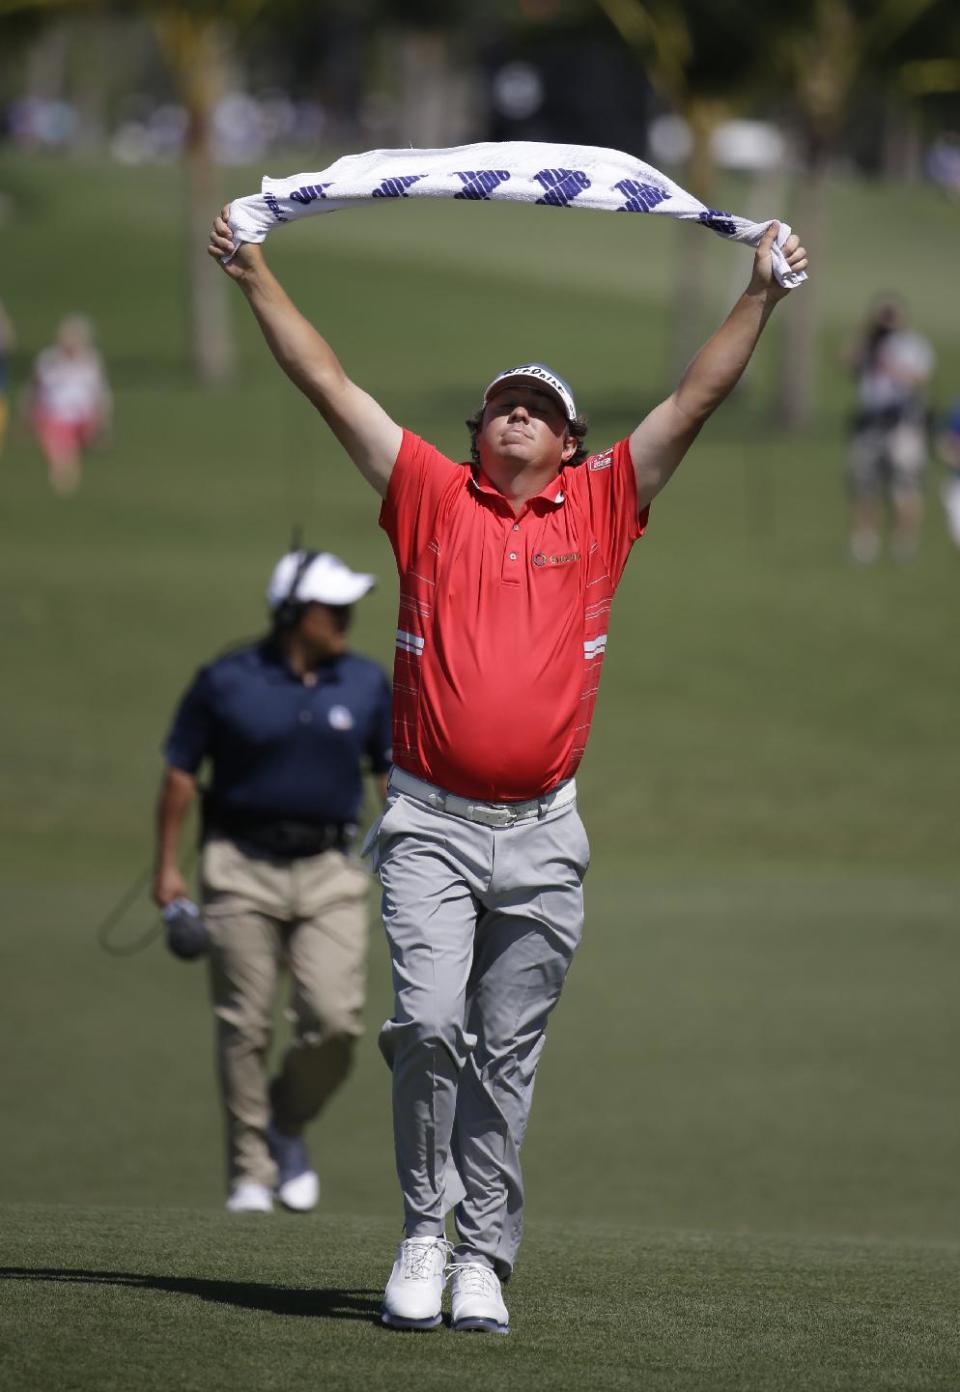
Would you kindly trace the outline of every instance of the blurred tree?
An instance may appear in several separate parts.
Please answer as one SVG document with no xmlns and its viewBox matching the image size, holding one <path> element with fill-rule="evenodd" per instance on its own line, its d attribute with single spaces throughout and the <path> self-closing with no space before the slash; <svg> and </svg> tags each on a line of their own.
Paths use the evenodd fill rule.
<svg viewBox="0 0 960 1392">
<path fill-rule="evenodd" d="M 234 348 L 230 329 L 226 279 L 212 274 L 205 248 L 209 226 L 219 198 L 213 148 L 213 124 L 216 105 L 226 90 L 230 37 L 223 19 L 232 12 L 247 12 L 254 7 L 244 2 L 214 6 L 170 3 L 153 4 L 146 0 L 152 13 L 160 45 L 169 64 L 179 98 L 188 116 L 183 156 L 187 188 L 185 202 L 186 269 L 193 364 L 199 380 L 214 385 L 230 379 L 234 370 Z"/>
<path fill-rule="evenodd" d="M 627 45 L 634 51 L 666 106 L 685 120 L 691 143 L 684 180 L 691 192 L 709 206 L 714 204 L 715 169 L 711 144 L 717 127 L 743 105 L 757 59 L 759 37 L 756 7 L 740 0 L 593 0 Z M 671 379 L 681 371 L 700 344 L 707 291 L 707 242 L 701 235 L 683 236 L 679 239 Z"/>
<path fill-rule="evenodd" d="M 0 0 L 0 19 L 29 12 L 52 15 L 86 11 L 143 12 L 151 18 L 188 121 L 184 147 L 186 267 L 190 336 L 190 354 L 197 377 L 207 385 L 228 381 L 235 367 L 225 277 L 212 275 L 205 250 L 206 235 L 218 202 L 217 179 L 213 154 L 213 119 L 217 102 L 226 89 L 229 59 L 236 29 L 249 21 L 271 0 L 125 0 L 121 5 L 114 0 Z"/>
<path fill-rule="evenodd" d="M 470 41 L 474 18 L 469 0 L 375 0 L 375 21 L 370 30 L 370 46 L 377 73 L 377 85 L 393 115 L 391 140 L 398 144 L 429 147 L 459 144 L 471 138 L 473 99 L 476 64 Z"/>
<path fill-rule="evenodd" d="M 960 71 L 944 72 L 940 47 L 951 32 L 960 41 L 956 0 L 809 0 L 779 12 L 777 25 L 771 31 L 769 75 L 789 92 L 799 134 L 803 167 L 794 192 L 795 217 L 814 265 L 823 275 L 826 265 L 826 178 L 832 160 L 836 157 L 855 105 L 867 85 L 879 88 L 887 105 L 900 105 L 924 93 L 923 76 L 960 87 Z M 817 270 L 784 322 L 784 347 L 778 395 L 778 417 L 789 430 L 808 426 L 814 414 L 817 352 Z M 758 73 L 758 89 L 771 90 Z"/>
<path fill-rule="evenodd" d="M 825 270 L 825 177 L 865 86 L 872 83 L 894 109 L 923 93 L 960 89 L 960 7 L 952 0 L 796 0 L 793 6 L 772 10 L 729 0 L 593 0 L 636 54 L 671 108 L 686 120 L 692 141 L 687 180 L 693 193 L 712 204 L 711 138 L 718 123 L 736 109 L 787 102 L 797 126 L 803 166 L 794 191 L 795 220 L 811 256 L 815 274 L 784 320 L 784 346 L 778 393 L 778 417 L 788 429 L 809 425 L 813 413 L 817 343 L 817 276 Z M 684 361 L 698 340 L 697 308 L 704 295 L 704 245 L 692 237 L 687 244 L 677 291 L 678 358 Z"/>
</svg>

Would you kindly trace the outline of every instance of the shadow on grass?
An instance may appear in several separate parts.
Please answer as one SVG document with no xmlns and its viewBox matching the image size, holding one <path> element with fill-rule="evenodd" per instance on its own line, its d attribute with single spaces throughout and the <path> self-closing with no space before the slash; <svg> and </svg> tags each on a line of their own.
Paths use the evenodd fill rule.
<svg viewBox="0 0 960 1392">
<path fill-rule="evenodd" d="M 379 1324 L 380 1298 L 378 1292 L 335 1288 L 299 1289 L 261 1283 L 135 1273 L 76 1269 L 0 1267 L 0 1280 L 18 1280 L 40 1282 L 116 1286 L 193 1296 L 212 1303 L 282 1315 L 373 1322 Z"/>
</svg>

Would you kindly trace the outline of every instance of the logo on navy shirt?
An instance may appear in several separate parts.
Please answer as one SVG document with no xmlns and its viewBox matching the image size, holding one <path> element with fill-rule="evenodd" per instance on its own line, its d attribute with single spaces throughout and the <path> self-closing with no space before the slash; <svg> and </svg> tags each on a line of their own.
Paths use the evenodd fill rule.
<svg viewBox="0 0 960 1392">
<path fill-rule="evenodd" d="M 334 705 L 329 709 L 328 720 L 332 728 L 342 731 L 353 729 L 355 723 L 354 718 L 350 710 L 342 705 Z"/>
</svg>

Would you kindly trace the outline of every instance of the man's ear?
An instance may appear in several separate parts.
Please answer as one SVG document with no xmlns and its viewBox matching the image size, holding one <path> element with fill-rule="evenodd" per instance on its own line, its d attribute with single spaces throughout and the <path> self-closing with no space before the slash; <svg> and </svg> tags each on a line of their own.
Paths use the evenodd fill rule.
<svg viewBox="0 0 960 1392">
<path fill-rule="evenodd" d="M 561 459 L 564 464 L 570 462 L 577 450 L 579 443 L 575 436 L 566 431 L 562 449 Z"/>
</svg>

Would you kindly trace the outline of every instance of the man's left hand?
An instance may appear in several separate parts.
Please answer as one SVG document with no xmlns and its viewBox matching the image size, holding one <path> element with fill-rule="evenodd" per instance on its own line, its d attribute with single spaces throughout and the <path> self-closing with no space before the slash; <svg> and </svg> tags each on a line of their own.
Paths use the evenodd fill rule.
<svg viewBox="0 0 960 1392">
<path fill-rule="evenodd" d="M 790 294 L 790 288 L 782 285 L 776 280 L 773 270 L 772 250 L 780 229 L 780 224 L 774 221 L 764 234 L 756 250 L 752 276 L 748 290 L 748 294 L 760 294 L 773 301 L 778 301 Z M 806 251 L 796 234 L 792 232 L 781 249 L 792 271 L 801 272 L 806 270 L 808 263 Z"/>
</svg>

